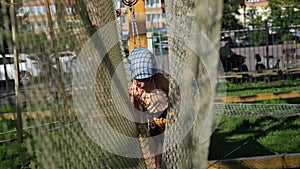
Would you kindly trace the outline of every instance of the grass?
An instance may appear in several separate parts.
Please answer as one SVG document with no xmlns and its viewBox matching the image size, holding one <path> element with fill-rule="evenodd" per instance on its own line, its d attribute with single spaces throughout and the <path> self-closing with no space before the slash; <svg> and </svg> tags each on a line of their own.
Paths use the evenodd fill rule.
<svg viewBox="0 0 300 169">
<path fill-rule="evenodd" d="M 252 117 L 234 117 L 222 116 L 221 120 L 217 128 L 213 134 L 211 138 L 211 143 L 210 147 L 209 160 L 216 160 L 232 158 L 248 157 L 270 155 L 289 153 L 300 153 L 300 117 L 288 117 L 284 118 L 264 117 L 260 117 L 256 116 Z"/>
<path fill-rule="evenodd" d="M 231 117 L 223 115 L 214 133 L 212 134 L 209 152 L 209 160 L 216 160 L 234 158 L 259 156 L 292 153 L 300 153 L 300 116 L 280 118 L 256 116 L 250 117 Z M 18 146 L 16 142 L 13 141 L 8 144 L 0 143 L 0 157 L 1 161 L 5 162 L 5 165 L 23 166 L 27 166 L 31 163 L 27 160 L 35 160 L 33 155 L 28 156 L 27 147 L 23 144 Z M 81 142 L 85 144 L 82 145 L 82 149 L 86 149 L 85 145 L 92 144 L 87 141 L 88 137 L 84 135 L 83 130 L 76 135 L 82 135 Z M 4 123 L 0 123 L 0 127 L 3 129 L 5 123 L 9 130 L 14 129 L 15 121 L 7 121 Z M 112 161 L 106 161 L 112 165 L 116 162 L 121 164 L 123 160 L 129 160 L 131 159 L 116 157 L 116 159 Z M 59 130 L 50 135 L 58 133 L 58 137 L 67 134 L 68 130 L 60 134 Z M 10 133 L 9 138 L 16 138 L 16 133 Z M 30 133 L 28 131 L 24 133 L 26 137 L 30 137 Z M 72 138 L 74 135 L 70 134 L 70 132 L 68 137 Z M 96 148 L 99 153 L 103 150 Z M 29 121 L 26 123 L 34 123 L 34 121 Z M 11 160 L 16 157 L 18 160 Z M 93 152 L 92 148 L 89 152 Z M 71 141 L 66 141 L 65 143 L 73 141 Z M 0 138 L 4 140 L 4 137 Z M 79 143 L 75 145 L 79 146 Z M 84 158 L 88 158 L 88 156 Z"/>
<path fill-rule="evenodd" d="M 240 84 L 233 83 L 227 82 L 218 84 L 217 87 L 216 95 L 217 97 L 230 96 L 242 96 L 258 94 L 266 93 L 285 92 L 296 91 L 300 90 L 300 79 L 296 79 L 298 80 L 286 80 L 278 81 L 270 83 L 264 82 L 259 82 L 253 83 L 247 82 Z"/>
<path fill-rule="evenodd" d="M 286 117 L 282 118 L 254 116 L 252 117 L 236 117 L 222 116 L 218 126 L 212 135 L 211 139 L 211 143 L 209 151 L 209 160 L 216 160 L 232 158 L 248 157 L 270 155 L 289 153 L 300 153 L 300 117 Z M 294 81 L 282 81 L 270 83 L 258 82 L 260 83 L 253 83 L 233 84 L 229 83 L 218 85 L 218 91 L 220 92 L 225 91 L 227 95 L 237 95 L 235 96 L 254 94 L 267 92 L 281 92 L 287 90 L 300 90 L 300 80 Z M 0 166 L 1 169 L 11 165 L 18 167 L 22 166 L 25 168 L 30 166 L 30 160 L 35 160 L 33 156 L 27 156 L 27 150 L 25 144 L 19 145 L 13 141 L 8 146 L 4 143 L 0 143 L 0 160 L 4 162 Z M 61 105 L 45 103 L 24 107 L 23 112 L 30 111 L 53 109 L 58 110 Z M 129 167 L 131 159 L 116 157 L 106 162 L 112 166 L 127 163 Z M 0 131 L 7 131 L 15 129 L 15 121 L 0 122 Z M 263 101 L 259 103 L 271 103 L 275 104 L 288 103 L 300 103 L 300 98 L 294 98 L 296 99 Z M 0 107 L 0 113 L 14 113 L 15 109 L 13 105 L 4 105 Z M 96 151 L 103 151 L 95 146 L 91 146 L 90 152 Z M 10 133 L 6 136 L 10 138 L 16 138 L 16 133 Z M 90 157 L 87 152 L 83 157 L 85 161 Z M 82 142 L 86 142 L 87 136 L 82 136 Z M 5 139 L 5 135 L 1 135 L 0 139 Z M 72 103 L 68 103 L 68 106 L 73 107 Z M 66 134 L 67 130 L 60 134 Z M 87 149 L 82 145 L 81 149 Z M 29 136 L 28 132 L 24 133 Z M 74 135 L 70 134 L 70 138 Z M 31 122 L 27 122 L 29 125 Z"/>
<path fill-rule="evenodd" d="M 250 117 L 234 117 L 222 116 L 220 123 L 211 138 L 209 160 L 218 160 L 222 159 L 246 157 L 292 153 L 300 153 L 300 117 L 280 117 L 282 118 L 256 116 Z M 234 84 L 236 83 L 222 83 L 217 85 L 217 97 L 225 96 L 239 96 L 252 95 L 264 93 L 284 92 L 300 90 L 300 79 L 295 80 L 287 80 L 268 83 L 264 82 L 248 83 Z M 269 100 L 257 102 L 255 103 L 272 104 L 300 104 L 300 98 L 293 98 L 295 99 L 275 100 Z"/>
<path fill-rule="evenodd" d="M 47 166 L 47 160 L 51 159 L 60 168 L 65 168 L 65 166 L 73 166 L 70 168 L 90 168 L 94 165 L 108 165 L 112 168 L 128 168 L 136 166 L 138 163 L 138 159 L 135 159 L 118 156 L 108 152 L 102 148 L 92 140 L 90 138 L 78 122 L 73 125 L 69 125 L 65 127 L 56 128 L 64 124 L 60 123 L 55 123 L 50 126 L 48 125 L 38 128 L 39 132 L 35 133 L 36 129 L 24 130 L 23 134 L 24 138 L 24 143 L 20 144 L 16 142 L 16 132 L 12 132 L 0 135 L 0 141 L 5 140 L 8 138 L 13 140 L 9 142 L 0 142 L 0 168 L 7 169 L 10 165 L 14 168 L 31 168 L 31 166 L 38 166 L 42 168 Z M 8 120 L 0 122 L 0 133 L 3 132 L 15 130 L 16 122 L 17 121 Z M 57 120 L 56 116 L 51 118 L 35 119 L 25 120 L 28 126 L 38 125 Z M 77 119 L 74 113 L 69 116 L 69 118 L 72 123 Z M 29 154 L 28 146 L 32 147 Z M 105 166 L 97 166 L 101 168 L 105 168 Z M 50 129 L 58 128 L 54 130 L 47 131 Z M 49 156 L 48 152 L 53 152 Z M 81 162 L 77 162 L 80 158 Z M 125 131 L 126 128 L 122 127 Z M 38 138 L 38 140 L 34 139 Z"/>
</svg>

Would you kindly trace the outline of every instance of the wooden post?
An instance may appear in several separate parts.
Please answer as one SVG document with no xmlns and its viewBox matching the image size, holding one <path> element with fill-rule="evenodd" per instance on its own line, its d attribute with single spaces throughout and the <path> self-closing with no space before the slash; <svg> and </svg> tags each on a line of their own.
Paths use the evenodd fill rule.
<svg viewBox="0 0 300 169">
<path fill-rule="evenodd" d="M 22 119 L 21 110 L 22 106 L 20 86 L 19 67 L 19 61 L 17 47 L 17 27 L 15 9 L 15 4 L 14 0 L 11 0 L 10 14 L 11 18 L 12 36 L 12 44 L 14 56 L 14 60 L 15 86 L 16 107 L 17 119 L 17 123 L 16 127 L 17 131 L 17 140 L 20 144 L 23 140 L 22 135 Z"/>
<path fill-rule="evenodd" d="M 271 68 L 270 67 L 269 62 L 269 29 L 268 22 L 269 21 L 265 20 L 265 34 L 266 38 L 265 36 L 266 42 L 266 53 L 267 65 L 267 69 Z"/>
<path fill-rule="evenodd" d="M 294 40 L 290 41 L 285 41 L 283 44 L 282 55 L 283 53 L 283 63 L 284 67 L 291 68 L 292 68 L 297 65 L 296 54 L 296 41 Z"/>
<path fill-rule="evenodd" d="M 146 19 L 145 10 L 145 4 L 143 0 L 139 0 L 133 7 L 133 11 L 135 15 L 136 19 L 137 27 L 138 31 L 138 35 L 140 39 L 141 47 L 143 47 L 147 48 L 147 37 L 146 32 L 147 34 L 146 26 L 146 22 L 145 17 Z M 131 13 L 129 8 L 127 5 L 126 10 L 126 14 L 128 22 L 129 29 L 129 52 L 131 52 L 134 48 L 134 41 L 135 39 L 137 46 L 138 44 L 138 38 L 137 36 L 133 36 L 132 32 L 132 28 L 131 23 L 132 22 L 131 17 Z"/>
<path fill-rule="evenodd" d="M 56 42 L 54 29 L 51 14 L 50 9 L 50 5 L 49 0 L 44 0 L 45 4 L 47 18 L 50 30 L 50 34 L 52 47 L 52 50 L 55 56 L 55 63 L 57 67 L 56 74 L 57 72 L 57 76 L 59 83 L 60 84 L 56 84 L 56 79 L 55 82 L 54 81 L 56 87 L 59 91 L 59 94 L 61 95 L 63 102 L 64 111 L 65 115 L 67 111 L 66 109 L 67 105 L 67 101 L 65 93 L 65 86 L 63 80 L 62 70 L 61 65 L 59 59 L 57 48 L 57 44 Z M 56 95 L 57 98 L 55 99 L 58 99 L 58 96 Z"/>
</svg>

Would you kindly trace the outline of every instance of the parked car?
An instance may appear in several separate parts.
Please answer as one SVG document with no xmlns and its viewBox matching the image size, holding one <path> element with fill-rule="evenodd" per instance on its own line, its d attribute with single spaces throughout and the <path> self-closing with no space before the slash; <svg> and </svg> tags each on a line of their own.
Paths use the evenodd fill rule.
<svg viewBox="0 0 300 169">
<path fill-rule="evenodd" d="M 295 40 L 297 42 L 295 43 L 300 43 L 300 37 L 298 36 L 293 36 L 292 35 L 291 40 Z"/>
<path fill-rule="evenodd" d="M 65 51 L 63 52 L 59 52 L 57 53 L 59 60 L 59 61 L 61 68 L 61 74 L 63 78 L 64 83 L 67 84 L 71 82 L 72 72 L 73 67 L 74 69 L 74 62 L 77 57 L 76 53 L 74 52 L 69 51 Z M 50 71 L 52 76 L 55 81 L 56 84 L 59 84 L 59 79 L 57 70 L 57 66 L 54 52 L 53 54 L 50 55 Z"/>
<path fill-rule="evenodd" d="M 239 37 L 241 38 L 237 38 L 235 41 L 236 46 L 241 47 L 246 47 L 253 46 L 253 42 L 249 39 L 251 38 L 245 37 Z"/>
<path fill-rule="evenodd" d="M 155 47 L 156 49 L 160 49 L 161 46 L 161 49 L 166 50 L 170 49 L 169 48 L 168 41 L 162 41 L 160 42 L 155 43 Z"/>
<path fill-rule="evenodd" d="M 162 41 L 161 44 L 162 45 L 162 49 L 168 50 L 169 46 L 168 48 L 168 41 Z"/>
<path fill-rule="evenodd" d="M 40 61 L 38 56 L 33 54 L 20 54 L 19 57 L 19 68 L 20 82 L 23 86 L 27 84 L 31 81 L 32 77 L 36 77 L 39 76 L 42 70 Z M 14 54 L 6 54 L 4 58 L 1 54 L 0 57 L 0 81 L 10 80 L 14 80 L 15 78 L 14 58 Z M 6 78 L 5 71 L 5 67 L 6 67 L 6 71 L 8 80 Z"/>
<path fill-rule="evenodd" d="M 276 45 L 281 44 L 283 43 L 281 39 L 281 35 L 276 33 L 272 33 L 274 34 L 270 34 L 269 33 L 268 38 L 264 38 L 260 45 L 266 45 L 268 41 L 268 45 Z"/>
<path fill-rule="evenodd" d="M 224 47 L 226 45 L 230 47 L 236 47 L 236 45 L 231 38 L 232 37 L 227 37 L 229 36 L 225 37 L 222 37 L 220 40 L 220 47 Z"/>
<path fill-rule="evenodd" d="M 62 71 L 65 73 L 70 73 L 72 70 L 72 63 L 77 56 L 76 56 L 75 52 L 67 51 L 63 52 L 57 52 Z M 55 58 L 55 54 L 54 53 L 50 55 L 50 59 L 51 65 L 54 69 L 57 69 L 57 66 Z"/>
</svg>

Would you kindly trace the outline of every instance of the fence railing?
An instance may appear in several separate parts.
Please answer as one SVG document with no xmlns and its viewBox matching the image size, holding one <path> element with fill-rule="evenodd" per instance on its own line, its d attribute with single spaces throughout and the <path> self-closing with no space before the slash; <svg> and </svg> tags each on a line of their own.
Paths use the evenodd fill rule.
<svg viewBox="0 0 300 169">
<path fill-rule="evenodd" d="M 247 71 L 255 72 L 260 71 L 267 69 L 295 68 L 300 66 L 300 27 L 286 27 L 282 28 L 276 27 L 273 28 L 271 27 L 267 29 L 257 29 L 253 30 L 247 29 L 241 30 L 223 31 L 222 35 L 220 53 L 220 59 L 225 72 L 234 71 L 242 72 Z"/>
</svg>

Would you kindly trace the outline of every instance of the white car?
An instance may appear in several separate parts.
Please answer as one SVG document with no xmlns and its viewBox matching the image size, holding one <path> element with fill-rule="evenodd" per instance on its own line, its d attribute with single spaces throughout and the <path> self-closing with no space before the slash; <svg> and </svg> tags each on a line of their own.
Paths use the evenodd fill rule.
<svg viewBox="0 0 300 169">
<path fill-rule="evenodd" d="M 64 52 L 59 52 L 57 53 L 58 55 L 59 60 L 61 68 L 61 69 L 63 72 L 64 73 L 71 73 L 72 71 L 72 65 L 73 67 L 72 63 L 76 57 L 76 56 L 75 52 L 66 51 Z M 50 55 L 50 60 L 51 64 L 54 69 L 57 69 L 56 61 L 55 59 L 55 55 L 53 54 Z"/>
<path fill-rule="evenodd" d="M 168 50 L 169 47 L 168 42 L 169 41 L 162 41 L 161 43 L 162 49 Z"/>
<path fill-rule="evenodd" d="M 19 54 L 19 68 L 20 82 L 22 85 L 26 85 L 31 79 L 33 77 L 39 76 L 42 70 L 41 65 L 41 61 L 40 63 L 39 57 L 33 54 Z M 15 78 L 14 58 L 14 54 L 6 54 L 4 58 L 1 54 L 0 57 L 0 81 L 5 81 L 6 79 L 5 70 L 5 65 L 6 67 L 6 71 L 8 79 L 7 80 L 14 80 Z"/>
<path fill-rule="evenodd" d="M 74 67 L 74 62 L 77 57 L 75 52 L 67 51 L 63 51 L 65 52 L 58 52 L 57 55 L 58 55 L 59 61 L 61 68 L 61 75 L 65 84 L 66 85 L 71 83 L 72 73 L 72 71 Z M 55 56 L 56 55 L 52 54 L 50 56 L 50 68 L 51 74 L 54 79 L 56 84 L 59 84 L 59 79 L 57 70 L 57 66 Z"/>
</svg>

